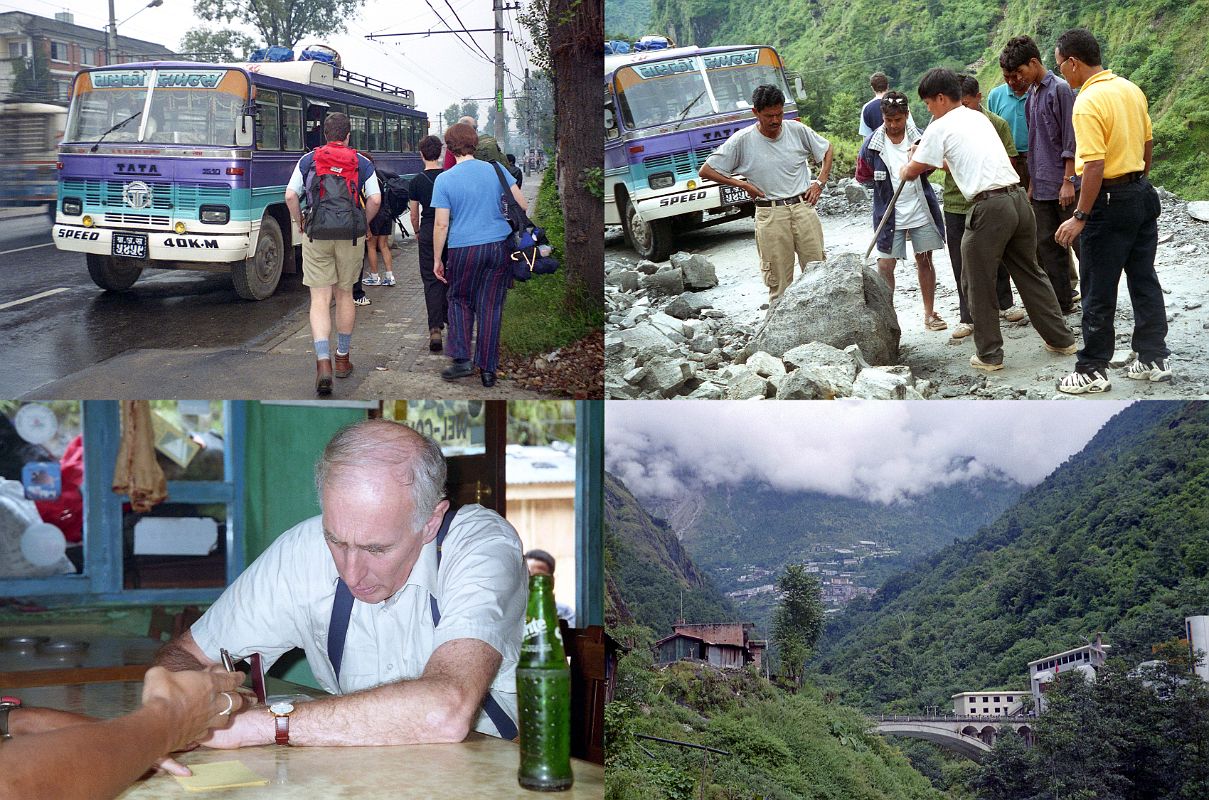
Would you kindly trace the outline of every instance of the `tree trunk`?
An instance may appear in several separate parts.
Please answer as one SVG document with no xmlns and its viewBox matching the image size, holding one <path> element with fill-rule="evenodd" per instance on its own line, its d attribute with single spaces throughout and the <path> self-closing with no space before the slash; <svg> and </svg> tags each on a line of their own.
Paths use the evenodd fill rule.
<svg viewBox="0 0 1209 800">
<path fill-rule="evenodd" d="M 548 13 L 550 52 L 554 70 L 557 164 L 557 185 L 564 219 L 565 245 L 563 260 L 567 278 L 566 306 L 569 311 L 597 309 L 603 305 L 604 288 L 603 261 L 603 202 L 599 195 L 603 186 L 602 157 L 603 95 L 600 82 L 603 71 L 603 0 L 550 0 Z"/>
</svg>

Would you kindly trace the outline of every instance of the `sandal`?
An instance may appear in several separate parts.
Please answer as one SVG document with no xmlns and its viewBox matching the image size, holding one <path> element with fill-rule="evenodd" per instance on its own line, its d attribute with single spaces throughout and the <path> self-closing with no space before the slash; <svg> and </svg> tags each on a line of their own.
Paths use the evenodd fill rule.
<svg viewBox="0 0 1209 800">
<path fill-rule="evenodd" d="M 935 311 L 929 316 L 925 318 L 925 329 L 932 331 L 939 331 L 947 329 L 948 325 Z"/>
</svg>

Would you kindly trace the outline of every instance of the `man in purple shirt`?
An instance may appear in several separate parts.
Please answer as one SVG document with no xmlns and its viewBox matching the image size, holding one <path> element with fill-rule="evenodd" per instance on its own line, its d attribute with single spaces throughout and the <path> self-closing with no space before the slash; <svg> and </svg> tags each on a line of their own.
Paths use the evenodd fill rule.
<svg viewBox="0 0 1209 800">
<path fill-rule="evenodd" d="M 1055 242 L 1054 234 L 1060 225 L 1072 216 L 1077 200 L 1074 164 L 1075 138 L 1072 117 L 1074 94 L 1068 83 L 1042 64 L 1039 49 L 1030 36 L 1012 38 L 1005 46 L 999 59 L 1002 71 L 1029 87 L 1026 102 L 1029 147 L 1027 157 L 1030 178 L 1029 195 L 1037 225 L 1037 259 L 1053 286 L 1057 300 L 1065 315 L 1077 310 L 1074 300 L 1070 249 Z"/>
</svg>

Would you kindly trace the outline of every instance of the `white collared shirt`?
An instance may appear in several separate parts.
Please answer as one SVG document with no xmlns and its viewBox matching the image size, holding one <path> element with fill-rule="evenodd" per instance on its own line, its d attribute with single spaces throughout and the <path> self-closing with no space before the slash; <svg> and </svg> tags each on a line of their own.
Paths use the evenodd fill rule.
<svg viewBox="0 0 1209 800">
<path fill-rule="evenodd" d="M 311 517 L 284 533 L 234 581 L 191 630 L 198 647 L 217 663 L 223 647 L 239 658 L 260 652 L 266 670 L 285 652 L 295 647 L 305 650 L 310 668 L 322 688 L 333 694 L 343 694 L 421 676 L 432 651 L 447 641 L 469 638 L 481 640 L 500 652 L 503 660 L 492 684 L 493 694 L 514 721 L 517 715 L 515 671 L 523 630 L 528 584 L 521 543 L 515 529 L 498 514 L 475 504 L 459 508 L 445 540 L 439 573 L 435 541 L 425 545 L 403 588 L 376 605 L 354 600 L 338 682 L 327 652 L 328 630 L 338 574 L 324 538 L 321 516 Z M 474 728 L 491 736 L 499 733 L 482 711 Z M 429 595 L 436 596 L 441 616 L 440 626 L 433 626 Z"/>
</svg>

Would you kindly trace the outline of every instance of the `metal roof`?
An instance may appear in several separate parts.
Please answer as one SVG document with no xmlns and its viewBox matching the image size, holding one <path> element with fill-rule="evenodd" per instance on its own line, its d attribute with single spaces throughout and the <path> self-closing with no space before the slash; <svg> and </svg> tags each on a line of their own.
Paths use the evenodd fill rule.
<svg viewBox="0 0 1209 800">
<path fill-rule="evenodd" d="M 575 468 L 575 447 L 559 443 L 554 446 L 540 446 L 508 445 L 506 449 L 506 476 L 508 484 L 574 483 L 576 479 Z"/>
</svg>

